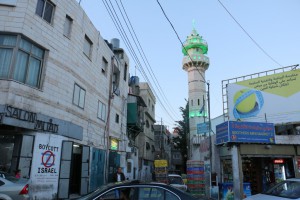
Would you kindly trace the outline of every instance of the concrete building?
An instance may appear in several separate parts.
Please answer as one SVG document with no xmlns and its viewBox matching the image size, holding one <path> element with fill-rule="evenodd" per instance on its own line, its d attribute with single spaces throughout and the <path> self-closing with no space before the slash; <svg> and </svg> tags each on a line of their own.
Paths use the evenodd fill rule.
<svg viewBox="0 0 300 200">
<path fill-rule="evenodd" d="M 171 135 L 166 126 L 164 125 L 156 125 L 158 124 L 154 125 L 155 139 L 155 159 L 160 159 L 167 160 L 168 162 L 168 166 L 171 166 L 171 157 L 172 159 L 171 150 L 172 145 L 171 140 Z"/>
<path fill-rule="evenodd" d="M 145 107 L 143 119 L 144 127 L 143 132 L 141 132 L 138 136 L 136 140 L 137 142 L 139 153 L 139 179 L 142 180 L 151 181 L 152 179 L 152 173 L 154 165 L 155 151 L 154 129 L 155 117 L 155 109 L 156 99 L 148 83 L 142 82 L 140 84 L 139 82 L 140 91 L 140 95 L 144 101 L 147 107 Z"/>
<path fill-rule="evenodd" d="M 219 175 L 219 181 L 227 187 L 233 185 L 234 199 L 241 199 L 247 195 L 260 193 L 265 191 L 271 186 L 284 180 L 289 178 L 300 177 L 299 168 L 300 170 L 300 134 L 300 104 L 297 102 L 300 97 L 300 71 L 297 65 L 289 66 L 234 78 L 222 81 L 224 113 L 223 118 L 224 122 L 219 121 L 216 128 L 216 142 L 220 158 L 220 168 L 216 169 Z"/>
<path fill-rule="evenodd" d="M 129 69 L 129 61 L 127 55 L 118 45 L 119 40 L 113 40 L 111 44 L 105 41 L 80 6 L 75 0 L 62 1 L 54 0 L 16 0 L 10 1 L 0 0 L 0 137 L 0 151 L 3 156 L 0 157 L 0 168 L 10 173 L 17 169 L 21 169 L 22 176 L 30 179 L 30 190 L 32 199 L 47 198 L 67 198 L 74 194 L 84 194 L 109 181 L 117 165 L 123 166 L 126 172 L 126 155 L 128 141 L 126 136 L 127 104 Z"/>
</svg>

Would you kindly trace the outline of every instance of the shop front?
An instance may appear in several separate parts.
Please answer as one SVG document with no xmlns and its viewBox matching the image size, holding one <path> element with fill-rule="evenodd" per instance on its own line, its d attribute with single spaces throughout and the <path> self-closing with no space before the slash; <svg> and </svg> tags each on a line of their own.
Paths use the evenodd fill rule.
<svg viewBox="0 0 300 200">
<path fill-rule="evenodd" d="M 293 145 L 276 145 L 254 144 L 241 144 L 238 146 L 239 158 L 239 166 L 243 188 L 243 197 L 252 195 L 263 192 L 275 184 L 283 180 L 296 177 L 297 174 L 296 161 L 298 159 L 296 149 Z M 228 147 L 221 147 L 221 175 L 220 194 L 223 200 L 227 198 L 231 191 L 233 196 L 232 190 L 234 182 L 234 173 L 232 165 L 232 156 L 230 155 L 231 147 L 227 146 Z"/>
<path fill-rule="evenodd" d="M 83 128 L 70 122 L 39 113 L 9 105 L 0 105 L 0 170 L 13 175 L 19 169 L 23 178 L 29 179 L 30 183 L 29 191 L 31 199 L 38 199 L 45 198 L 49 199 L 64 198 L 68 198 L 70 194 L 74 193 L 83 194 L 88 192 L 89 158 L 89 147 L 72 141 L 82 141 L 83 137 Z M 76 185 L 70 185 L 72 181 Z"/>
</svg>

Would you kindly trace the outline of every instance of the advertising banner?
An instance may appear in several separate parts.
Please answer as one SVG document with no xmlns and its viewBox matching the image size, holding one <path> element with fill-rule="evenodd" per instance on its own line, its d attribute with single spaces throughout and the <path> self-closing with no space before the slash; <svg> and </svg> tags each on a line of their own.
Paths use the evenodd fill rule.
<svg viewBox="0 0 300 200">
<path fill-rule="evenodd" d="M 270 123 L 250 122 L 229 121 L 221 124 L 217 126 L 216 140 L 216 144 L 220 144 L 228 142 L 241 143 L 265 143 L 270 144 L 275 143 L 275 133 L 274 124 Z"/>
<path fill-rule="evenodd" d="M 223 122 L 225 123 L 222 123 L 216 126 L 216 144 L 221 144 L 229 142 L 229 135 L 228 122 Z"/>
<path fill-rule="evenodd" d="M 60 161 L 62 140 L 63 137 L 58 135 L 37 133 L 35 140 L 33 158 L 31 172 L 31 176 L 30 193 L 32 199 L 40 199 L 44 198 L 49 199 L 53 199 L 56 197 L 59 174 Z"/>
<path fill-rule="evenodd" d="M 291 71 L 279 73 L 271 75 L 228 84 L 227 90 L 228 98 L 228 110 L 229 120 L 236 120 L 258 122 L 282 123 L 299 121 L 300 115 L 300 106 L 299 102 L 300 96 L 300 70 L 291 70 Z"/>
<path fill-rule="evenodd" d="M 209 131 L 209 126 L 208 122 L 204 122 L 206 123 L 201 123 L 197 124 L 197 134 L 199 134 L 208 133 Z"/>
</svg>

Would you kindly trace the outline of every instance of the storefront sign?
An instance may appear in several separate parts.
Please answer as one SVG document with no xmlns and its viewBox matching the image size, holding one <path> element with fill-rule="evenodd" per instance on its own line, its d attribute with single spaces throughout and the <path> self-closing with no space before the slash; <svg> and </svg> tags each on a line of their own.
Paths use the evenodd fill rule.
<svg viewBox="0 0 300 200">
<path fill-rule="evenodd" d="M 118 140 L 116 139 L 111 139 L 111 150 L 118 150 Z"/>
<path fill-rule="evenodd" d="M 270 144 L 275 143 L 275 139 L 274 132 L 275 134 L 274 124 L 270 123 L 247 122 L 245 122 L 233 121 L 229 121 L 221 124 L 217 126 L 216 140 L 216 144 L 220 144 L 228 142 L 239 143 L 272 143 Z"/>
<path fill-rule="evenodd" d="M 225 122 L 216 126 L 216 144 L 221 144 L 229 142 L 229 135 L 228 122 Z"/>
<path fill-rule="evenodd" d="M 276 164 L 283 164 L 284 162 L 284 160 L 282 159 L 277 159 L 273 161 L 275 165 Z"/>
<path fill-rule="evenodd" d="M 39 113 L 37 113 L 19 108 L 9 105 L 0 105 L 0 124 L 4 124 L 12 126 L 20 127 L 32 130 L 45 132 L 52 133 L 80 140 L 84 139 L 83 138 L 83 128 L 75 124 Z"/>
<path fill-rule="evenodd" d="M 50 135 L 38 133 L 36 136 L 34 147 L 33 159 L 31 171 L 31 181 L 32 179 L 31 189 L 34 193 L 32 195 L 38 199 L 41 198 L 46 198 L 47 195 L 51 197 L 56 195 L 59 175 L 60 160 L 61 154 L 61 146 L 63 138 L 62 136 L 54 135 L 48 136 Z M 46 188 L 46 191 L 40 189 L 40 187 Z"/>
<path fill-rule="evenodd" d="M 52 123 L 52 119 L 49 120 L 49 122 L 40 120 L 37 119 L 37 113 L 32 112 L 18 108 L 8 105 L 6 105 L 6 110 L 5 117 L 13 118 L 24 121 L 31 122 L 29 123 L 34 123 L 34 129 L 48 132 L 57 133 L 58 131 L 59 126 L 56 124 Z"/>
</svg>

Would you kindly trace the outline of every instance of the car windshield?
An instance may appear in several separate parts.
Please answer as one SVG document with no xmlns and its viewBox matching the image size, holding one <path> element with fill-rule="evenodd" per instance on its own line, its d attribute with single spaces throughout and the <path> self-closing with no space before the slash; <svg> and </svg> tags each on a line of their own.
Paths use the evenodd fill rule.
<svg viewBox="0 0 300 200">
<path fill-rule="evenodd" d="M 300 198 L 300 182 L 298 181 L 284 181 L 276 185 L 270 189 L 266 192 L 264 193 L 268 195 L 269 195 L 282 197 L 294 199 L 296 198 Z"/>
<path fill-rule="evenodd" d="M 168 178 L 169 184 L 183 184 L 183 181 L 181 177 L 173 176 L 169 176 Z"/>
</svg>

